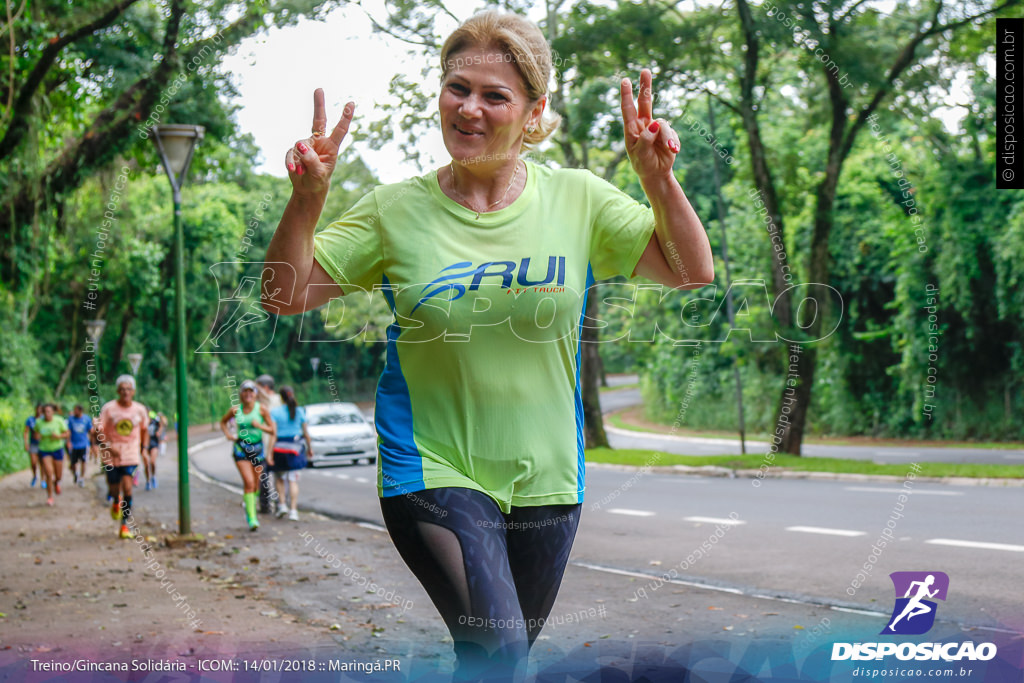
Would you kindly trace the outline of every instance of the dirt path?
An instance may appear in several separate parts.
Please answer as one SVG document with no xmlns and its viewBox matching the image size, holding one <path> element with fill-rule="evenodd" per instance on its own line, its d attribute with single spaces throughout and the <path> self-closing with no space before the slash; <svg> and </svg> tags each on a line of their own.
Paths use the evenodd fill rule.
<svg viewBox="0 0 1024 683">
<path fill-rule="evenodd" d="M 44 491 L 29 486 L 30 475 L 26 470 L 0 479 L 0 497 L 5 509 L 0 534 L 3 549 L 0 570 L 0 671 L 10 672 L 29 661 L 87 657 L 90 661 L 179 660 L 193 665 L 202 658 L 275 658 L 310 655 L 372 660 L 396 654 L 403 642 L 436 643 L 435 667 L 446 659 L 446 634 L 440 621 L 421 608 L 412 618 L 407 611 L 413 603 L 430 604 L 380 531 L 305 514 L 298 523 L 261 516 L 262 528 L 253 534 L 246 528 L 239 497 L 216 485 L 191 477 L 192 529 L 206 538 L 206 544 L 170 547 L 164 542 L 178 532 L 176 462 L 167 455 L 160 461 L 160 488 L 150 492 L 138 487 L 133 498 L 141 537 L 134 541 L 119 539 L 107 505 L 105 481 L 91 464 L 85 488 L 75 487 L 66 473 L 55 507 L 46 506 Z"/>
</svg>

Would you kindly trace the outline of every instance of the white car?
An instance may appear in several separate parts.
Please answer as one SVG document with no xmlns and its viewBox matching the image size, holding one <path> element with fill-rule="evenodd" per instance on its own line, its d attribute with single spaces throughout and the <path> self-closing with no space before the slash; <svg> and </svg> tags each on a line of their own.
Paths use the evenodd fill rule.
<svg viewBox="0 0 1024 683">
<path fill-rule="evenodd" d="M 308 462 L 310 467 L 327 464 L 351 463 L 355 464 L 362 460 L 367 460 L 369 464 L 375 463 L 377 456 L 377 435 L 355 404 L 337 402 L 312 404 L 305 406 L 308 430 L 311 438 L 314 456 Z"/>
</svg>

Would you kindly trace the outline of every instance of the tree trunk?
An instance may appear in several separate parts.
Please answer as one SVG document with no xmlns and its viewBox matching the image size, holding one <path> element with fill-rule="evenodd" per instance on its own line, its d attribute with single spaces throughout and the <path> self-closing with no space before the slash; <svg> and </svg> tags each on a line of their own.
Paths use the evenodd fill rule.
<svg viewBox="0 0 1024 683">
<path fill-rule="evenodd" d="M 69 348 L 75 349 L 69 358 L 55 390 L 55 398 L 59 398 L 62 394 L 65 386 L 73 370 L 76 366 L 81 355 L 82 350 L 78 343 L 79 317 L 79 310 L 77 306 L 73 309 L 73 315 L 71 325 L 71 336 Z"/>
<path fill-rule="evenodd" d="M 604 428 L 600 404 L 599 387 L 599 377 L 601 365 L 599 353 L 599 337 L 596 327 L 592 323 L 583 326 L 580 342 L 581 346 L 581 361 L 580 376 L 584 417 L 584 442 L 586 448 L 610 447 Z M 585 318 L 593 320 L 597 315 L 596 291 L 592 288 L 586 299 Z"/>
<path fill-rule="evenodd" d="M 776 414 L 776 430 L 782 428 L 781 441 L 778 450 L 784 453 L 800 455 L 811 396 L 816 364 L 816 349 L 810 345 L 802 347 L 794 345 L 798 349 L 796 367 L 796 387 L 791 387 L 788 382 L 783 391 Z"/>
<path fill-rule="evenodd" d="M 135 313 L 134 306 L 130 304 L 122 317 L 120 330 L 113 356 L 113 361 L 108 371 L 108 376 L 113 379 L 120 374 L 116 370 L 124 355 L 125 346 L 127 334 L 131 323 L 135 317 Z"/>
</svg>

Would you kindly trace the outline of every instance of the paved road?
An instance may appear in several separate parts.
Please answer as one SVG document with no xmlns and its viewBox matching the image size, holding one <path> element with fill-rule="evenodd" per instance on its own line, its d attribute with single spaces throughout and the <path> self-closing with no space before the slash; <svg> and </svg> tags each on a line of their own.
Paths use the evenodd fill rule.
<svg viewBox="0 0 1024 683">
<path fill-rule="evenodd" d="M 804 444 L 802 454 L 810 456 L 869 460 L 884 464 L 923 462 L 1007 464 L 1024 466 L 1024 450 L 1013 450 L 970 448 L 952 448 L 843 446 Z M 695 437 L 664 434 L 650 434 L 620 429 L 607 424 L 605 428 L 613 448 L 658 450 L 673 454 L 696 455 L 721 455 L 741 453 L 739 440 Z M 609 413 L 642 403 L 639 388 L 601 391 L 602 412 Z M 769 443 L 747 440 L 747 453 L 768 453 Z"/>
</svg>

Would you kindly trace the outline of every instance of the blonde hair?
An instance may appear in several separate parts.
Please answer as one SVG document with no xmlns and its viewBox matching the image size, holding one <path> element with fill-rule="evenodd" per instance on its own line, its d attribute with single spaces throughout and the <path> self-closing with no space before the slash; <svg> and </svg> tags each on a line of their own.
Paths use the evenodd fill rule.
<svg viewBox="0 0 1024 683">
<path fill-rule="evenodd" d="M 552 52 L 544 36 L 536 24 L 520 15 L 492 10 L 488 10 L 470 17 L 447 38 L 441 50 L 442 81 L 458 61 L 451 56 L 471 48 L 493 49 L 506 55 L 521 77 L 527 95 L 531 102 L 535 102 L 547 94 L 547 87 L 552 71 Z M 546 108 L 538 125 L 532 132 L 524 132 L 523 147 L 529 149 L 542 142 L 557 130 L 562 117 Z"/>
</svg>

